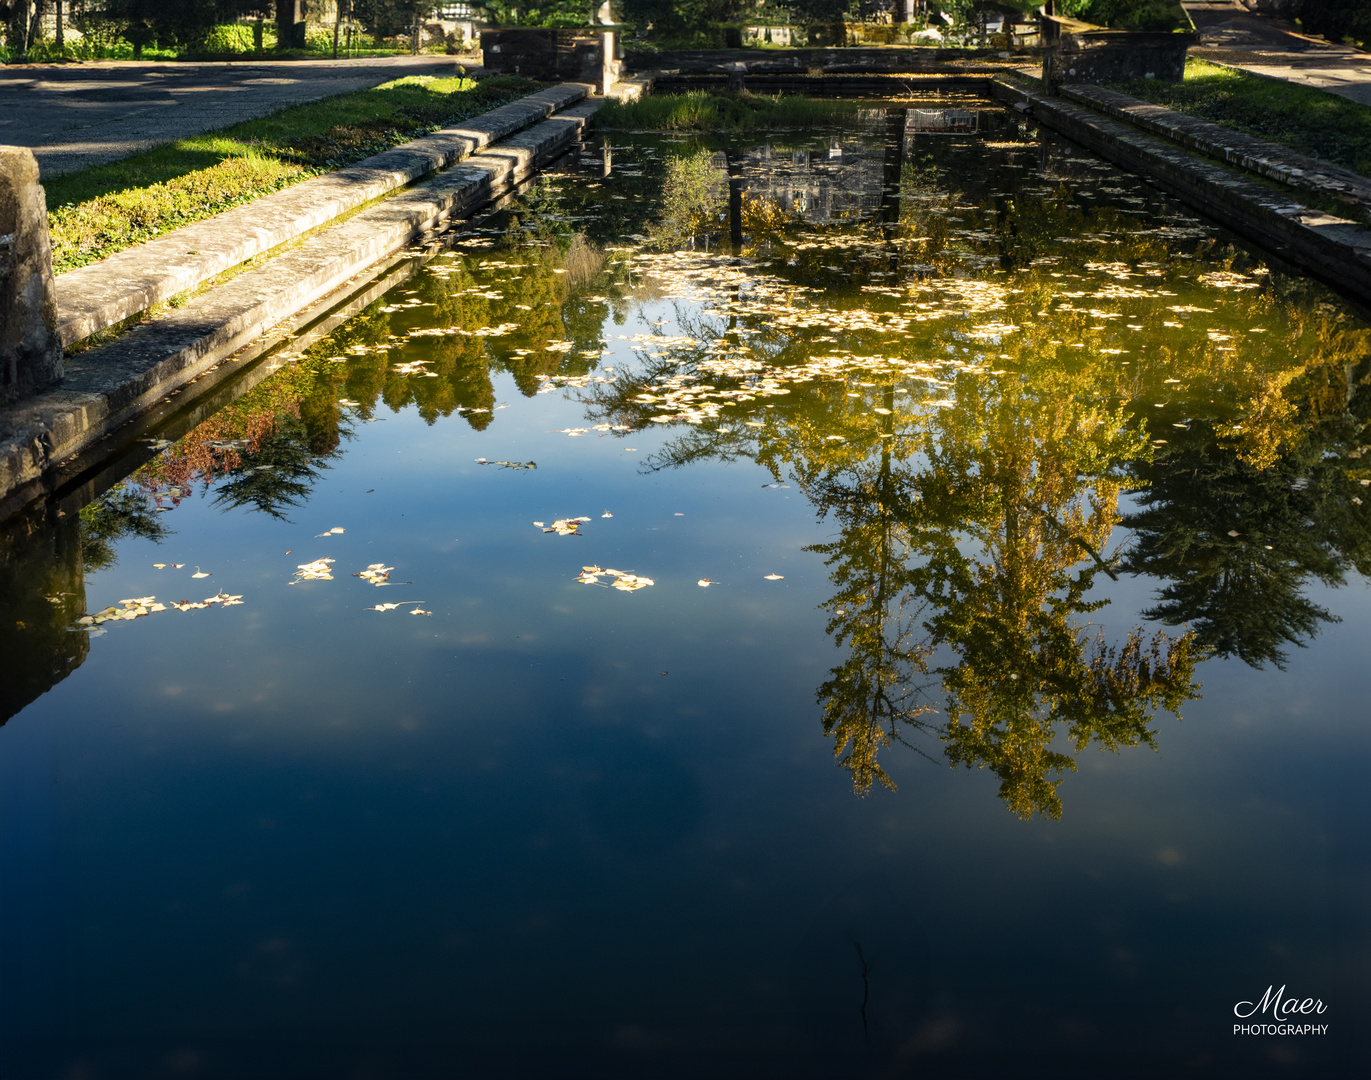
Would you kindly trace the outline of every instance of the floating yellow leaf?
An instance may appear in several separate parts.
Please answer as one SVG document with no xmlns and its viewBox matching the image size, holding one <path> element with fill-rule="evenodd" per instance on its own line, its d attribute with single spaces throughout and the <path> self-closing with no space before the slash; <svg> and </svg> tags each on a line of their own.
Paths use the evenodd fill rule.
<svg viewBox="0 0 1371 1080">
<path fill-rule="evenodd" d="M 542 528 L 545 533 L 556 533 L 560 535 L 580 535 L 579 529 L 582 524 L 592 519 L 583 515 L 582 517 L 559 519 L 553 522 L 551 526 Z"/>
<path fill-rule="evenodd" d="M 784 575 L 769 574 L 765 576 L 765 580 L 784 580 Z"/>
<path fill-rule="evenodd" d="M 331 558 L 322 558 L 311 562 L 299 565 L 293 581 L 287 583 L 292 585 L 302 580 L 332 580 L 330 566 L 335 560 Z"/>
<path fill-rule="evenodd" d="M 378 587 L 389 584 L 388 578 L 394 568 L 386 566 L 382 563 L 371 564 L 363 571 L 352 576 L 361 578 Z"/>
</svg>

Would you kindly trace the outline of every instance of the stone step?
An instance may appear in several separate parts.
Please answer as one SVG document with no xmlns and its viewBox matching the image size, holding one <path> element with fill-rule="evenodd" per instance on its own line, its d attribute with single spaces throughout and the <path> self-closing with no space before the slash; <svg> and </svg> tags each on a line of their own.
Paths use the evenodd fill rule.
<svg viewBox="0 0 1371 1080">
<path fill-rule="evenodd" d="M 327 174 L 321 175 L 56 277 L 57 327 L 64 348 L 148 309 L 392 191 L 461 160 L 586 98 L 592 88 L 582 83 L 564 83 Z"/>
</svg>

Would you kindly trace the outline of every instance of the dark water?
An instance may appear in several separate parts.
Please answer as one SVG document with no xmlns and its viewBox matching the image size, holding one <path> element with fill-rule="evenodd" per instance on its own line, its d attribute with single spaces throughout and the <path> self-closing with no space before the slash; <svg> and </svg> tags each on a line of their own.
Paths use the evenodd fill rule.
<svg viewBox="0 0 1371 1080">
<path fill-rule="evenodd" d="M 131 476 L 96 480 L 8 523 L 0 548 L 5 724 L 0 731 L 0 1076 L 55 1077 L 844 1076 L 1357 1076 L 1368 1061 L 1368 708 L 1368 324 L 1362 315 L 1128 176 L 1001 113 L 958 106 L 960 134 L 928 134 L 872 112 L 843 131 L 781 134 L 727 145 L 645 135 L 602 136 L 494 219 L 421 252 L 394 289 L 330 334 L 300 336 L 213 417 L 181 416 L 136 445 Z M 1235 1035 L 1235 1006 L 1284 986 L 1322 1034 Z"/>
</svg>

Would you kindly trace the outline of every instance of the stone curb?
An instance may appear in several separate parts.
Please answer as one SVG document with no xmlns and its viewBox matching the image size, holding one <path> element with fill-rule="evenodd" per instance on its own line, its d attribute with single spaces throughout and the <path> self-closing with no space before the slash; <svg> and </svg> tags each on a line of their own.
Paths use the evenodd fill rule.
<svg viewBox="0 0 1371 1080">
<path fill-rule="evenodd" d="M 40 479 L 59 464 L 157 403 L 281 321 L 320 299 L 378 260 L 390 255 L 445 219 L 475 208 L 521 181 L 579 137 L 587 120 L 603 101 L 595 98 L 538 124 L 305 240 L 301 245 L 243 273 L 159 319 L 136 328 L 112 342 L 69 359 L 66 377 L 57 388 L 19 403 L 6 413 L 7 427 L 0 450 L 0 500 Z"/>
<path fill-rule="evenodd" d="M 1232 168 L 1205 159 L 1174 143 L 1063 100 L 1030 92 L 1014 82 L 998 79 L 991 83 L 992 94 L 1031 114 L 1036 121 L 1153 182 L 1224 225 L 1360 302 L 1371 304 L 1371 228 L 1300 204 L 1289 195 L 1242 176 Z"/>
<path fill-rule="evenodd" d="M 590 90 L 585 84 L 568 83 L 539 92 L 339 170 L 313 178 L 56 277 L 58 331 L 65 348 L 319 226 L 363 204 L 466 157 L 585 98 Z"/>
<path fill-rule="evenodd" d="M 1349 170 L 1308 157 L 1281 145 L 1233 131 L 1222 126 L 1093 85 L 1079 84 L 1060 88 L 1062 96 L 1216 159 L 1291 186 L 1331 195 L 1352 205 L 1371 217 L 1371 181 Z"/>
</svg>

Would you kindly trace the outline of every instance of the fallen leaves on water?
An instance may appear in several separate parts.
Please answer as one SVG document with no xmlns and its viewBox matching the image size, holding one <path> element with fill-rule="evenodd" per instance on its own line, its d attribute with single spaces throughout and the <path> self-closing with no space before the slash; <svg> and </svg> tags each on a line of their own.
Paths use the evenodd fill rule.
<svg viewBox="0 0 1371 1080">
<path fill-rule="evenodd" d="M 600 516 L 603 518 L 612 518 L 613 514 L 607 511 Z"/>
<path fill-rule="evenodd" d="M 653 579 L 610 568 L 602 568 L 593 565 L 583 567 L 582 572 L 577 581 L 587 584 L 602 584 L 599 577 L 610 577 L 614 579 L 609 586 L 624 591 L 633 591 L 656 584 Z"/>
<path fill-rule="evenodd" d="M 425 366 L 426 361 L 418 360 L 394 365 L 389 369 L 391 373 L 404 376 L 440 377 L 437 373 L 428 371 Z"/>
<path fill-rule="evenodd" d="M 765 580 L 783 580 L 785 576 L 774 574 L 765 575 Z"/>
<path fill-rule="evenodd" d="M 388 567 L 381 563 L 369 564 L 364 571 L 352 575 L 362 579 L 375 586 L 381 586 L 390 584 L 388 578 L 394 567 Z"/>
<path fill-rule="evenodd" d="M 495 465 L 512 469 L 537 469 L 536 462 L 531 461 L 525 462 L 514 462 L 501 460 L 497 461 L 490 461 L 484 458 L 477 458 L 476 462 L 483 465 Z"/>
<path fill-rule="evenodd" d="M 204 609 L 216 604 L 231 606 L 243 604 L 242 595 L 233 595 L 222 592 L 200 602 L 185 601 L 165 603 L 158 602 L 155 596 L 122 599 L 119 603 L 122 607 L 111 606 L 95 613 L 82 615 L 68 629 L 74 631 L 88 630 L 93 637 L 106 631 L 94 629 L 108 622 L 127 621 L 165 611 L 171 608 L 180 611 Z"/>
<path fill-rule="evenodd" d="M 190 576 L 195 579 L 206 578 L 213 575 L 211 573 L 202 571 L 197 565 L 196 572 Z"/>
<path fill-rule="evenodd" d="M 703 587 L 708 587 L 714 583 L 712 579 L 702 578 L 697 581 L 697 585 Z"/>
<path fill-rule="evenodd" d="M 334 527 L 329 530 L 320 534 L 316 534 L 316 538 L 324 538 L 345 533 L 345 529 L 342 527 Z"/>
<path fill-rule="evenodd" d="M 293 580 L 287 584 L 292 585 L 304 580 L 333 580 L 330 566 L 335 560 L 327 557 L 299 565 Z"/>
<path fill-rule="evenodd" d="M 382 612 L 391 611 L 403 606 L 412 604 L 416 605 L 424 603 L 424 601 L 402 601 L 396 602 L 377 604 L 364 609 Z M 431 612 L 425 611 L 416 611 L 411 613 L 431 615 Z"/>
<path fill-rule="evenodd" d="M 536 526 L 542 528 L 544 533 L 556 533 L 563 536 L 572 535 L 580 535 L 579 530 L 581 525 L 593 519 L 587 516 L 555 520 L 550 527 L 541 522 L 532 522 Z"/>
</svg>

